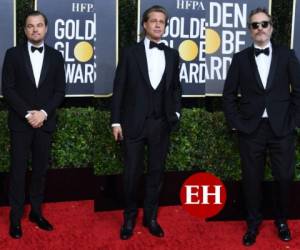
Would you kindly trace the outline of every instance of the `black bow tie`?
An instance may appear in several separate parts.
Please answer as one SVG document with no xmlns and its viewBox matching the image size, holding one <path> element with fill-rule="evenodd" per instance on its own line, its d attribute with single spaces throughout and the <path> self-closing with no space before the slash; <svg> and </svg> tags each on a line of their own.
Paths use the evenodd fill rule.
<svg viewBox="0 0 300 250">
<path fill-rule="evenodd" d="M 151 49 L 155 47 L 159 49 L 160 50 L 164 50 L 165 45 L 163 44 L 165 43 L 156 43 L 152 41 L 150 41 L 149 49 L 150 48 Z"/>
<path fill-rule="evenodd" d="M 34 52 L 37 50 L 38 51 L 41 53 L 43 52 L 43 46 L 41 47 L 37 47 L 31 46 L 31 51 Z"/>
<path fill-rule="evenodd" d="M 267 48 L 263 49 L 261 49 L 255 48 L 255 56 L 257 56 L 261 54 L 262 53 L 266 55 L 269 55 L 270 51 L 268 46 Z"/>
</svg>

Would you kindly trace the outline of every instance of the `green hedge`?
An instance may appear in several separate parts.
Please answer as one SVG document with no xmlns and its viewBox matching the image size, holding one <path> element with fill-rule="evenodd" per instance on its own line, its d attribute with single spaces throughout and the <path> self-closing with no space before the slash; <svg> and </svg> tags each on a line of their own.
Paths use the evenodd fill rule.
<svg viewBox="0 0 300 250">
<path fill-rule="evenodd" d="M 192 109 L 183 109 L 180 128 L 177 132 L 173 133 L 171 137 L 171 145 L 166 168 L 167 171 L 208 171 L 215 174 L 224 180 L 239 180 L 241 174 L 239 156 L 237 146 L 237 138 L 235 134 L 229 132 L 225 122 L 223 113 L 219 112 L 211 113 L 199 108 Z M 58 128 L 53 138 L 52 157 L 51 168 L 84 167 L 94 167 L 95 175 L 102 175 L 117 174 L 122 172 L 121 152 L 120 145 L 114 142 L 111 133 L 111 129 L 109 121 L 109 112 L 96 110 L 93 108 L 69 108 L 59 110 L 58 115 Z M 1 128 L 0 141 L 0 172 L 8 171 L 9 161 L 9 137 L 6 123 L 7 115 L 7 111 L 0 111 L 0 124 Z M 296 180 L 300 180 L 300 149 L 297 148 Z M 266 171 L 268 179 L 272 178 L 268 167 Z"/>
<path fill-rule="evenodd" d="M 69 108 L 59 110 L 58 115 L 58 125 L 57 130 L 53 137 L 52 158 L 53 161 L 52 166 L 55 168 L 76 167 L 77 168 L 91 166 L 92 160 L 93 160 L 94 128 L 95 111 L 94 108 Z"/>
<path fill-rule="evenodd" d="M 170 152 L 167 162 L 166 171 L 190 171 L 205 170 L 214 173 L 223 179 L 240 179 L 239 157 L 237 151 L 236 138 L 227 132 L 227 128 L 225 124 L 223 114 L 221 113 L 210 113 L 201 109 L 183 109 L 180 128 L 178 131 L 172 134 Z M 94 158 L 94 162 L 95 172 L 97 175 L 119 173 L 122 171 L 122 166 L 119 145 L 112 140 L 110 125 L 108 121 L 109 116 L 109 112 L 100 111 L 97 116 L 97 131 L 96 154 Z"/>
<path fill-rule="evenodd" d="M 91 166 L 93 155 L 93 142 L 94 122 L 95 112 L 93 108 L 70 108 L 58 110 L 58 128 L 53 137 L 52 151 L 51 164 L 51 168 L 66 168 L 70 167 L 77 168 Z M 7 125 L 7 111 L 1 111 L 0 114 L 0 168 L 0 172 L 7 172 L 9 169 L 9 135 Z"/>
</svg>

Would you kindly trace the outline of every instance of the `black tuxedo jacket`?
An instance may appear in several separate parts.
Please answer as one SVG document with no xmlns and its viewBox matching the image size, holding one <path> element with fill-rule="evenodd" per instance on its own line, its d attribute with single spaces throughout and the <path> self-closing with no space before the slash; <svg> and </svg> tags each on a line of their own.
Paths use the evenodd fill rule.
<svg viewBox="0 0 300 250">
<path fill-rule="evenodd" d="M 272 44 L 272 60 L 265 90 L 261 81 L 255 60 L 254 51 L 254 46 L 250 47 L 234 55 L 228 73 L 224 88 L 223 95 L 224 112 L 230 127 L 242 132 L 249 134 L 253 132 L 258 126 L 265 108 L 266 107 L 271 127 L 277 136 L 283 136 L 289 133 L 296 127 L 300 127 L 300 66 L 293 50 Z M 241 98 L 237 97 L 240 92 Z"/>
<path fill-rule="evenodd" d="M 9 105 L 9 113 L 8 124 L 10 129 L 16 131 L 24 131 L 32 128 L 25 117 L 28 110 L 45 110 L 48 115 L 47 119 L 41 129 L 51 132 L 55 129 L 56 123 L 55 112 L 56 108 L 60 105 L 64 98 L 65 92 L 65 82 L 64 61 L 60 52 L 46 45 L 45 46 L 44 58 L 38 87 L 36 87 L 35 81 L 29 55 L 27 44 L 9 49 L 8 49 L 5 56 L 2 75 L 2 92 L 4 97 Z"/>
<path fill-rule="evenodd" d="M 111 122 L 114 123 L 120 123 L 124 132 L 125 137 L 133 138 L 139 135 L 143 127 L 144 122 L 147 115 L 149 103 L 149 85 L 151 86 L 148 73 L 144 41 L 141 42 L 125 49 L 117 68 L 114 83 L 112 103 Z M 164 94 L 164 110 L 166 118 L 171 129 L 175 128 L 178 122 L 178 119 L 175 112 L 180 113 L 181 103 L 181 86 L 179 80 L 179 55 L 177 51 L 166 46 L 165 47 L 165 54 L 166 64 L 165 69 L 166 83 Z"/>
</svg>

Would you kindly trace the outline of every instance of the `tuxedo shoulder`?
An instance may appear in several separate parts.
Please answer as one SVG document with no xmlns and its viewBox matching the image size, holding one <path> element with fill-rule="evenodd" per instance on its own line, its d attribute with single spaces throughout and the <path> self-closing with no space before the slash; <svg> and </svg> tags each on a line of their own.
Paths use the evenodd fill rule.
<svg viewBox="0 0 300 250">
<path fill-rule="evenodd" d="M 126 55 L 130 55 L 131 54 L 138 49 L 139 43 L 134 42 L 136 43 L 131 44 L 120 49 L 120 56 L 123 57 Z"/>
<path fill-rule="evenodd" d="M 140 41 L 140 43 L 134 42 L 130 44 L 122 48 L 124 49 L 121 50 L 126 51 L 128 51 L 137 49 L 138 47 L 142 45 Z"/>
<path fill-rule="evenodd" d="M 248 47 L 244 49 L 234 54 L 236 55 L 234 56 L 241 57 L 248 55 L 249 52 L 251 51 L 252 47 Z"/>
<path fill-rule="evenodd" d="M 51 53 L 58 55 L 61 55 L 61 52 L 58 50 L 46 44 L 45 45 L 46 49 Z"/>
<path fill-rule="evenodd" d="M 13 60 L 19 60 L 19 59 L 23 52 L 21 51 L 23 51 L 23 47 L 21 46 L 16 46 L 14 47 L 8 48 L 6 51 L 5 57 L 8 59 Z"/>
<path fill-rule="evenodd" d="M 179 54 L 178 50 L 170 47 L 166 45 L 165 47 L 167 51 L 168 50 L 176 54 Z"/>
<path fill-rule="evenodd" d="M 284 45 L 272 44 L 272 48 L 277 55 L 281 58 L 294 58 L 296 57 L 295 52 L 295 51 L 287 46 Z"/>
<path fill-rule="evenodd" d="M 6 52 L 9 54 L 12 53 L 17 53 L 23 49 L 23 46 L 17 45 L 19 46 L 13 46 L 15 47 L 8 48 Z"/>
<path fill-rule="evenodd" d="M 272 44 L 272 47 L 278 51 L 288 53 L 292 51 L 292 49 L 287 46 L 278 44 Z"/>
</svg>

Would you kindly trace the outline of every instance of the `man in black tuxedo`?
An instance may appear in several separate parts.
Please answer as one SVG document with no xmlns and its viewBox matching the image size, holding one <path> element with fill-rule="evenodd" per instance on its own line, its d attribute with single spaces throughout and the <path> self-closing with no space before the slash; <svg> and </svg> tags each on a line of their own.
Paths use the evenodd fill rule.
<svg viewBox="0 0 300 250">
<path fill-rule="evenodd" d="M 124 176 L 125 203 L 124 218 L 124 223 L 121 228 L 120 237 L 125 240 L 132 236 L 137 214 L 137 203 L 136 198 L 139 177 L 143 173 L 144 147 L 147 146 L 148 162 L 145 192 L 143 225 L 147 227 L 152 235 L 163 238 L 164 233 L 157 221 L 158 202 L 165 162 L 168 150 L 170 131 L 175 128 L 179 121 L 181 97 L 181 86 L 179 80 L 179 56 L 177 51 L 166 46 L 159 41 L 164 33 L 168 17 L 166 10 L 160 6 L 152 6 L 144 12 L 142 22 L 146 38 L 139 43 L 125 49 L 117 68 L 114 84 L 111 116 L 113 135 L 116 141 L 121 140 L 124 152 L 124 163 L 125 167 Z"/>
<path fill-rule="evenodd" d="M 43 199 L 45 180 L 50 154 L 51 136 L 56 126 L 55 110 L 63 102 L 65 91 L 65 82 L 64 61 L 61 53 L 43 43 L 47 30 L 47 19 L 45 15 L 37 11 L 33 11 L 26 16 L 25 20 L 24 29 L 28 42 L 21 46 L 18 46 L 7 50 L 4 60 L 2 78 L 2 89 L 3 95 L 9 106 L 9 110 L 8 125 L 10 130 L 11 146 L 11 163 L 10 178 L 9 199 L 11 208 L 10 215 L 10 235 L 14 238 L 19 238 L 22 236 L 21 219 L 23 213 L 25 177 L 29 151 L 32 153 L 32 171 L 30 191 L 30 195 L 31 211 L 29 217 L 31 221 L 37 224 L 39 228 L 50 231 L 54 227 L 42 216 L 41 206 Z"/>
<path fill-rule="evenodd" d="M 270 41 L 273 30 L 272 20 L 266 9 L 258 8 L 249 13 L 249 28 L 254 44 L 242 51 L 234 55 L 228 73 L 223 92 L 224 110 L 226 118 L 231 128 L 238 133 L 242 172 L 242 178 L 247 216 L 247 231 L 243 238 L 243 244 L 247 246 L 251 245 L 255 242 L 258 232 L 258 228 L 262 221 L 262 216 L 260 211 L 261 187 L 264 175 L 264 170 L 267 156 L 269 155 L 272 172 L 276 185 L 274 192 L 274 199 L 276 211 L 275 225 L 278 231 L 279 238 L 284 241 L 289 241 L 291 236 L 287 221 L 289 187 L 293 178 L 295 158 L 295 128 L 300 126 L 300 66 L 293 50 L 277 45 Z M 237 97 L 240 92 L 240 98 Z"/>
</svg>

